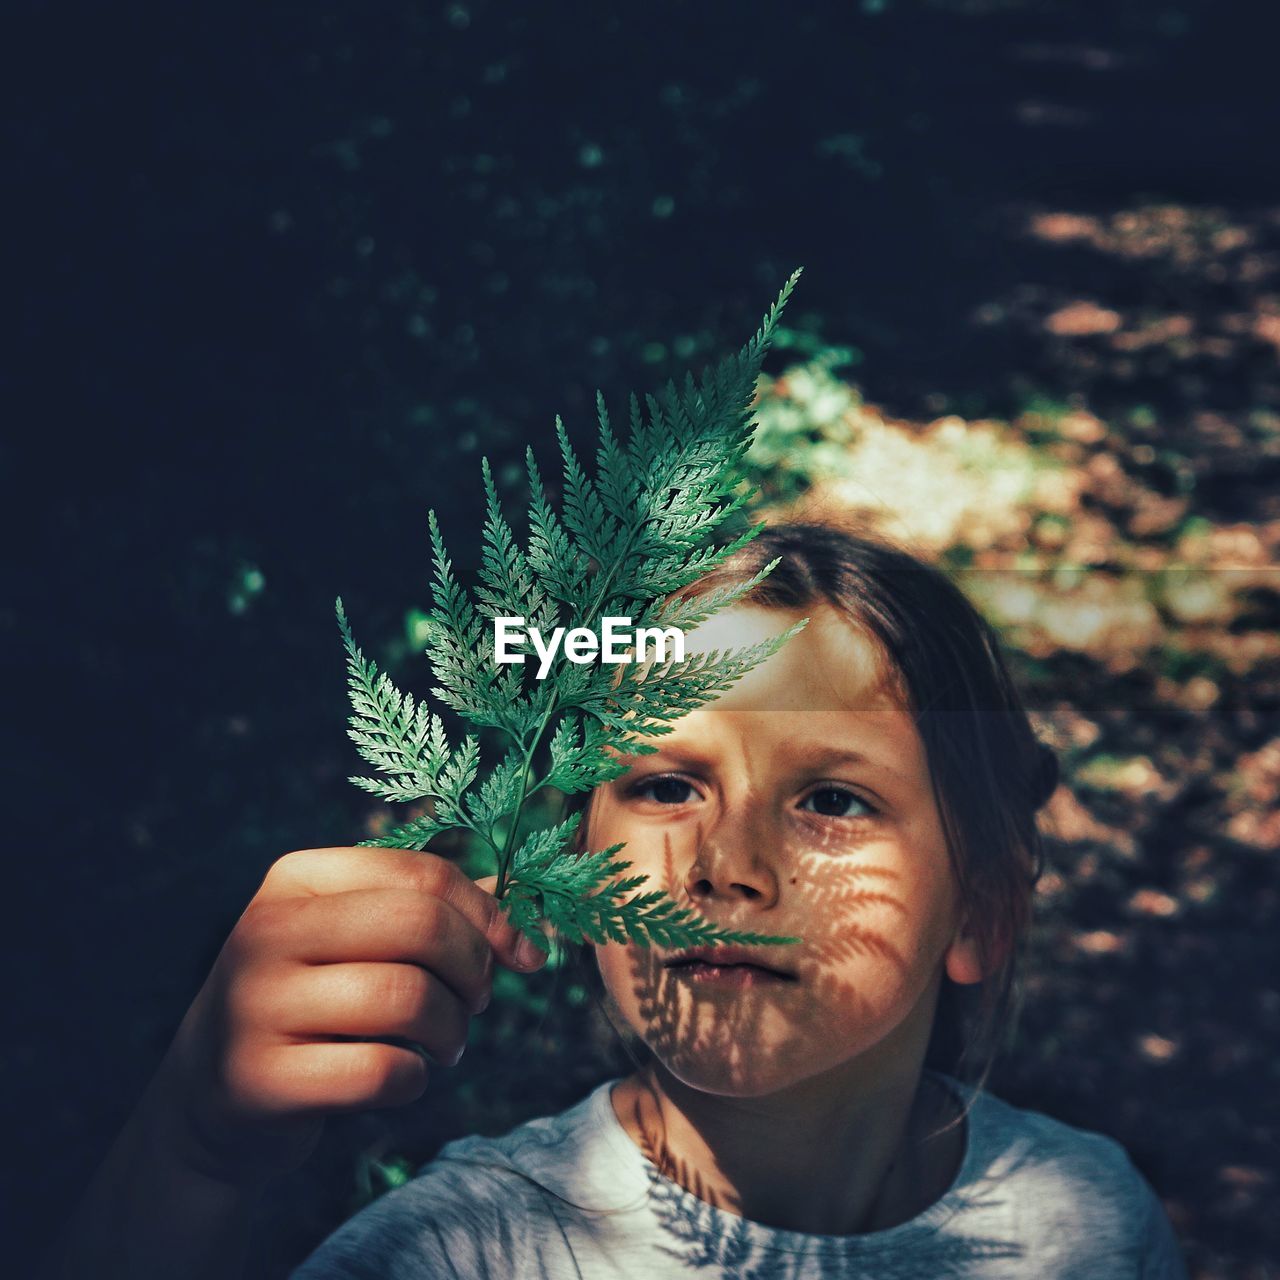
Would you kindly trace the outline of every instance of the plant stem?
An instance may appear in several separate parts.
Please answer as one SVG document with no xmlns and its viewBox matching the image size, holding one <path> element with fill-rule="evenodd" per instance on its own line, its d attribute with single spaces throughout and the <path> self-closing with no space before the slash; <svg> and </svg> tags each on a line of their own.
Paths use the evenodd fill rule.
<svg viewBox="0 0 1280 1280">
<path fill-rule="evenodd" d="M 507 884 L 509 866 L 517 833 L 521 811 L 527 797 L 533 793 L 528 788 L 529 777 L 534 753 L 551 718 L 558 709 L 557 700 L 553 697 L 547 711 L 524 752 L 524 763 L 521 772 L 520 788 L 509 829 L 499 854 L 499 868 L 495 896 L 499 901 L 503 898 Z M 540 783 L 532 789 L 538 790 Z"/>
</svg>

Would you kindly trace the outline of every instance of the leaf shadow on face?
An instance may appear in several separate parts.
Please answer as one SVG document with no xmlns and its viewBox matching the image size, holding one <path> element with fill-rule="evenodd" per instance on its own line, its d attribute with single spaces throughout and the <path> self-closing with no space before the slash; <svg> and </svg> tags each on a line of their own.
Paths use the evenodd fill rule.
<svg viewBox="0 0 1280 1280">
<path fill-rule="evenodd" d="M 859 986 L 858 977 L 879 975 L 889 983 L 907 978 L 911 960 L 896 925 L 909 926 L 906 906 L 896 889 L 900 873 L 858 852 L 844 836 L 814 834 L 803 851 L 788 861 L 773 910 L 760 910 L 749 895 L 716 905 L 696 902 L 677 866 L 683 867 L 669 834 L 663 834 L 661 871 L 636 891 L 664 890 L 674 901 L 726 928 L 801 936 L 799 944 L 761 947 L 761 961 L 797 973 L 797 983 L 749 990 L 714 989 L 672 974 L 663 964 L 671 955 L 638 945 L 627 949 L 627 976 L 649 1063 L 687 1082 L 706 1081 L 706 1063 L 726 1068 L 745 1097 L 759 1081 L 804 1078 L 802 1047 L 824 1033 L 822 1011 L 835 1011 L 846 1027 L 884 1014 Z M 649 1203 L 669 1241 L 660 1248 L 687 1269 L 718 1268 L 734 1275 L 784 1280 L 812 1273 L 816 1262 L 824 1275 L 865 1274 L 866 1259 L 852 1260 L 838 1237 L 792 1233 L 798 1251 L 761 1252 L 740 1204 L 672 1150 L 663 1131 L 661 1108 L 649 1072 L 640 1072 L 641 1090 L 633 1095 L 631 1132 L 645 1158 Z M 956 1227 L 928 1243 L 924 1273 L 944 1277 L 976 1274 L 986 1261 L 1021 1256 L 1019 1244 Z M 966 1206 L 999 1207 L 999 1190 L 981 1182 L 964 1193 Z M 629 1038 L 618 1023 L 616 1006 L 608 1017 L 625 1039 Z"/>
<path fill-rule="evenodd" d="M 795 1036 L 777 1035 L 780 1020 L 799 1036 L 805 1032 L 805 1009 L 839 1009 L 843 1018 L 869 1017 L 872 1005 L 841 970 L 854 957 L 873 957 L 900 972 L 906 969 L 906 960 L 881 924 L 873 926 L 869 919 L 904 909 L 891 890 L 897 872 L 847 858 L 840 862 L 826 857 L 816 845 L 793 868 L 784 892 L 790 900 L 785 914 L 768 920 L 763 913 L 717 912 L 714 922 L 725 926 L 801 937 L 801 943 L 758 948 L 763 961 L 796 973 L 796 982 L 734 993 L 701 985 L 671 972 L 654 948 L 631 948 L 628 955 L 632 992 L 645 1028 L 643 1038 L 650 1052 L 675 1072 L 701 1061 L 721 1062 L 731 1073 L 751 1062 L 754 1076 L 764 1079 L 799 1047 Z M 658 886 L 679 904 L 702 914 L 675 870 L 676 861 L 670 838 L 664 836 L 662 877 Z M 785 1065 L 794 1071 L 803 1065 L 793 1059 Z"/>
</svg>

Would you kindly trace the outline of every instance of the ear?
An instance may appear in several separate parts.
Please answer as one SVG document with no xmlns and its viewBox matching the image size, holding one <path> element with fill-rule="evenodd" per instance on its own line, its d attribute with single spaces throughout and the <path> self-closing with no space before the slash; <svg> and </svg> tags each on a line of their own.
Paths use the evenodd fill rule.
<svg viewBox="0 0 1280 1280">
<path fill-rule="evenodd" d="M 981 982 L 984 976 L 978 940 L 969 932 L 967 917 L 957 929 L 945 956 L 945 973 L 952 981 L 962 986 Z"/>
</svg>

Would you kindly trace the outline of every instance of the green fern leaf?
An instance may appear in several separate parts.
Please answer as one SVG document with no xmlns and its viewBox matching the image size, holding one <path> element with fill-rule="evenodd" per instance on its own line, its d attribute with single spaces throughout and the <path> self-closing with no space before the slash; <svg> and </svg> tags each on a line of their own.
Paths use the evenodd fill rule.
<svg viewBox="0 0 1280 1280">
<path fill-rule="evenodd" d="M 579 815 L 518 838 L 521 814 L 530 797 L 546 786 L 568 796 L 613 781 L 628 770 L 622 758 L 656 751 L 649 739 L 670 731 L 676 719 L 715 698 L 786 642 L 804 622 L 775 638 L 737 650 L 622 667 L 555 657 L 545 680 L 528 680 L 528 664 L 494 661 L 494 619 L 522 617 L 546 637 L 560 628 L 598 628 L 603 616 L 631 617 L 634 626 L 694 627 L 732 604 L 773 569 L 772 563 L 749 581 L 686 599 L 672 598 L 759 534 L 759 524 L 725 541 L 719 531 L 755 496 L 740 467 L 751 438 L 756 382 L 764 353 L 799 273 L 787 281 L 760 326 L 740 351 L 649 396 L 630 396 L 627 440 L 616 436 L 602 395 L 598 395 L 595 477 L 588 476 L 559 417 L 554 428 L 561 461 L 561 513 L 553 507 L 532 449 L 526 451 L 529 498 L 527 543 L 523 548 L 505 514 L 487 457 L 481 463 L 485 511 L 477 585 L 472 594 L 457 580 L 434 509 L 428 513 L 432 574 L 425 649 L 435 680 L 430 696 L 480 730 L 493 729 L 510 741 L 500 760 L 481 778 L 481 738 L 472 732 L 451 746 L 441 715 L 402 691 L 356 648 L 339 598 L 336 610 L 348 658 L 349 734 L 362 758 L 383 776 L 350 779 L 368 793 L 390 802 L 430 801 L 431 811 L 362 844 L 421 849 L 440 832 L 467 827 L 496 852 L 499 896 L 515 926 L 546 950 L 545 926 L 568 940 L 682 947 L 703 943 L 776 944 L 797 940 L 718 928 L 628 871 L 630 863 L 615 856 L 624 846 L 574 853 Z"/>
</svg>

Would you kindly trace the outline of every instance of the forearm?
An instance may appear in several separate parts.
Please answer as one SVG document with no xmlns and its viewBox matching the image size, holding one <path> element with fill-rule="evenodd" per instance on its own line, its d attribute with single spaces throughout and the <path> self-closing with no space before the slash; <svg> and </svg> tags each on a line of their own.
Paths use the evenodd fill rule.
<svg viewBox="0 0 1280 1280">
<path fill-rule="evenodd" d="M 168 1134 L 161 1132 L 145 1098 L 96 1174 L 66 1230 L 49 1255 L 44 1274 L 51 1280 L 146 1280 L 159 1276 L 182 1276 L 186 1280 L 237 1280 L 243 1273 L 255 1207 L 261 1194 L 260 1187 L 237 1186 L 201 1172 L 182 1159 Z"/>
</svg>

